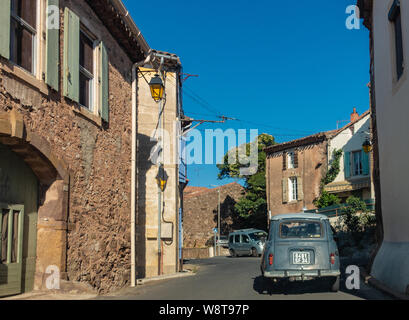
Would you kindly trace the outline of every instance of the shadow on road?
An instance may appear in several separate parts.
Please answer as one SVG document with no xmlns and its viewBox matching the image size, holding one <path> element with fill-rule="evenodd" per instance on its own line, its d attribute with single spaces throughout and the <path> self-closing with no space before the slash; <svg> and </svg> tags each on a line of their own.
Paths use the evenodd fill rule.
<svg viewBox="0 0 409 320">
<path fill-rule="evenodd" d="M 321 293 L 330 292 L 330 282 L 323 280 L 314 280 L 302 282 L 298 282 L 280 281 L 275 284 L 272 280 L 266 279 L 260 275 L 260 276 L 254 278 L 253 289 L 260 294 L 266 294 L 271 295 L 275 294 L 294 295 L 298 295 L 316 293 Z"/>
</svg>

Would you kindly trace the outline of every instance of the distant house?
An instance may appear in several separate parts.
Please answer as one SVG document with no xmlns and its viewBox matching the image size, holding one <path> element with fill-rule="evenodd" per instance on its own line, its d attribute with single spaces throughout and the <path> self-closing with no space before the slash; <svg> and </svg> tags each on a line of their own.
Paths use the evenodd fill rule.
<svg viewBox="0 0 409 320">
<path fill-rule="evenodd" d="M 367 200 L 374 198 L 370 172 L 371 165 L 370 156 L 363 151 L 363 144 L 369 136 L 370 128 L 370 115 L 369 111 L 360 115 L 354 109 L 349 123 L 341 129 L 320 133 L 266 148 L 267 157 L 266 168 L 266 180 L 268 209 L 271 215 L 317 209 L 313 201 L 320 197 L 320 188 L 322 179 L 327 172 L 331 164 L 335 150 L 343 150 L 343 155 L 340 161 L 340 171 L 335 180 L 324 188 L 330 193 L 337 194 L 344 202 L 350 195 L 355 195 Z"/>
<path fill-rule="evenodd" d="M 343 155 L 340 160 L 340 172 L 332 183 L 325 186 L 325 190 L 330 193 L 337 194 L 344 202 L 349 196 L 354 195 L 366 200 L 373 199 L 374 197 L 370 171 L 371 166 L 370 155 L 364 152 L 362 147 L 364 142 L 370 137 L 370 112 L 368 111 L 359 116 L 355 108 L 351 116 L 351 122 L 341 129 L 331 137 L 328 143 L 328 160 L 330 164 L 333 159 L 335 150 L 342 150 Z"/>
<path fill-rule="evenodd" d="M 320 183 L 323 176 L 327 170 L 327 149 L 329 139 L 337 133 L 337 130 L 317 134 L 266 148 L 267 157 L 266 166 L 266 186 L 267 192 L 268 210 L 274 215 L 285 213 L 300 212 L 304 209 L 315 209 L 314 200 L 318 198 L 320 194 Z"/>
</svg>

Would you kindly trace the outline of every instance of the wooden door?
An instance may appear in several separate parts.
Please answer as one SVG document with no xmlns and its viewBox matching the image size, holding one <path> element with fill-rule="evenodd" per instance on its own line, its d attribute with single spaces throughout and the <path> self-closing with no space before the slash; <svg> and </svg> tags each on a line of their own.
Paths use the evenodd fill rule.
<svg viewBox="0 0 409 320">
<path fill-rule="evenodd" d="M 24 212 L 24 205 L 13 205 L 0 203 L 0 296 L 5 296 L 18 294 L 22 292 L 22 278 L 23 256 Z"/>
</svg>

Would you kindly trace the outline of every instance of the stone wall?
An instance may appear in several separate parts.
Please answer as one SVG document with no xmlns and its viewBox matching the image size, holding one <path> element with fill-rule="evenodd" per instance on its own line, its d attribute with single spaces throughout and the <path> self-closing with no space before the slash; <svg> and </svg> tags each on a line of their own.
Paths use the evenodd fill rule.
<svg viewBox="0 0 409 320">
<path fill-rule="evenodd" d="M 234 205 L 245 193 L 244 188 L 240 185 L 236 183 L 232 183 L 221 187 L 213 189 L 204 189 L 193 190 L 186 187 L 183 204 L 184 208 L 183 227 L 183 235 L 184 241 L 183 246 L 186 248 L 199 248 L 206 247 L 209 242 L 213 243 L 214 234 L 213 229 L 217 227 L 218 197 L 218 190 L 220 190 L 221 208 L 221 235 L 226 235 L 235 228 L 236 219 L 233 213 Z"/>
<path fill-rule="evenodd" d="M 69 183 L 68 224 L 62 225 L 62 232 L 68 232 L 67 236 L 50 237 L 46 239 L 51 254 L 53 247 L 66 246 L 67 251 L 66 260 L 68 280 L 87 282 L 102 293 L 124 286 L 130 279 L 130 191 L 131 167 L 131 61 L 99 19 L 84 1 L 76 0 L 60 0 L 61 27 L 60 34 L 60 65 L 63 65 L 63 46 L 64 8 L 66 4 L 88 23 L 92 30 L 107 46 L 110 61 L 109 66 L 109 85 L 110 119 L 109 124 L 101 124 L 85 112 L 80 112 L 77 104 L 70 101 L 62 96 L 62 67 L 60 71 L 60 90 L 45 92 L 24 82 L 11 71 L 8 61 L 0 57 L 0 112 L 6 113 L 15 112 L 22 116 L 26 130 L 45 140 L 49 149 L 49 155 L 65 163 L 70 173 Z M 45 190 L 51 186 L 44 185 Z"/>
</svg>

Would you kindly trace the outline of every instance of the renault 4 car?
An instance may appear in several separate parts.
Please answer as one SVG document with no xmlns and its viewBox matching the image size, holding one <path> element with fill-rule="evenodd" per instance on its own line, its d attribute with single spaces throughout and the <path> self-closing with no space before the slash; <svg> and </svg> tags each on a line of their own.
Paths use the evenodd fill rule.
<svg viewBox="0 0 409 320">
<path fill-rule="evenodd" d="M 337 247 L 336 238 L 328 218 L 324 215 L 303 213 L 297 214 L 286 214 L 274 216 L 271 220 L 268 238 L 263 253 L 261 264 L 261 271 L 264 278 L 268 278 L 276 282 L 285 279 L 291 281 L 303 281 L 321 278 L 327 280 L 331 291 L 335 292 L 339 290 L 340 278 L 340 267 L 339 252 Z"/>
</svg>

